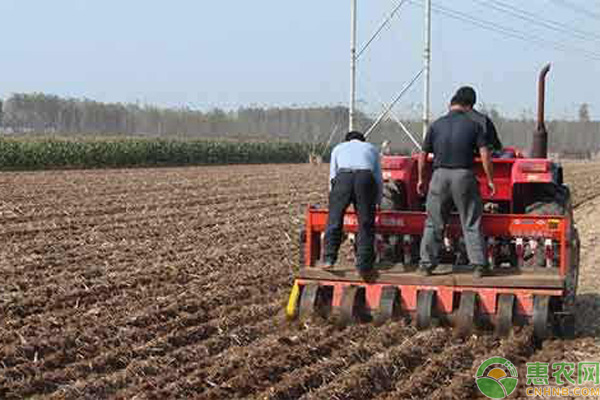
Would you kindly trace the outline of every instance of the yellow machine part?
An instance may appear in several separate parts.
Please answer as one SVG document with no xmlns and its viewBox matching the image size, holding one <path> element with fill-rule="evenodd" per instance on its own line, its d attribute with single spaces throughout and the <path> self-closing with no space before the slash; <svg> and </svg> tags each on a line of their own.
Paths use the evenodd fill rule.
<svg viewBox="0 0 600 400">
<path fill-rule="evenodd" d="M 300 294 L 300 288 L 297 282 L 295 282 L 290 295 L 288 303 L 286 309 L 286 314 L 287 318 L 292 319 L 296 319 L 298 312 L 298 305 Z"/>
</svg>

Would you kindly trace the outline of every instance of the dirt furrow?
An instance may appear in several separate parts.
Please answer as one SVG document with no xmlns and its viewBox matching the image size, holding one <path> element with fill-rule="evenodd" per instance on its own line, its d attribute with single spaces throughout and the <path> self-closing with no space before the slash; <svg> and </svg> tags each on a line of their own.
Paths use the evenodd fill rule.
<svg viewBox="0 0 600 400">
<path fill-rule="evenodd" d="M 310 391 L 315 390 L 330 383 L 339 375 L 352 366 L 358 364 L 366 362 L 376 354 L 383 353 L 389 348 L 404 342 L 406 338 L 412 336 L 416 333 L 414 328 L 395 322 L 370 331 L 368 335 L 363 340 L 358 341 L 353 338 L 345 339 L 347 345 L 334 353 L 329 357 L 324 358 L 318 362 L 292 371 L 281 376 L 280 380 L 268 389 L 253 395 L 253 399 L 283 400 L 287 399 L 298 398 Z"/>
<path fill-rule="evenodd" d="M 4 339 L 5 344 L 0 355 L 5 368 L 15 367 L 36 358 L 43 361 L 41 365 L 52 365 L 56 368 L 65 367 L 64 359 L 74 363 L 77 356 L 84 354 L 89 357 L 102 351 L 102 347 L 113 347 L 124 341 L 126 343 L 150 340 L 153 336 L 190 326 L 197 325 L 218 317 L 231 314 L 257 304 L 269 294 L 274 294 L 279 300 L 281 309 L 287 286 L 283 280 L 279 285 L 278 291 L 274 291 L 271 283 L 262 290 L 259 285 L 250 285 L 243 287 L 233 286 L 223 291 L 216 297 L 203 295 L 207 292 L 200 292 L 191 298 L 182 292 L 168 304 L 152 313 L 153 306 L 149 306 L 147 314 L 153 317 L 142 314 L 134 315 L 121 314 L 122 318 L 115 319 L 110 312 L 95 315 L 105 322 L 86 327 L 78 325 L 77 321 L 81 319 L 80 315 L 73 315 L 69 326 L 79 326 L 77 330 L 63 335 L 46 337 L 30 336 L 26 330 L 20 333 L 12 331 Z M 50 320 L 48 329 L 57 328 L 57 322 Z M 38 328 L 44 331 L 47 325 L 42 322 Z M 115 306 L 123 303 L 121 298 Z M 63 361 L 56 362 L 56 358 Z M 77 340 L 79 344 L 75 346 Z"/>
<path fill-rule="evenodd" d="M 128 342 L 124 340 L 116 350 L 105 351 L 92 358 L 86 356 L 82 361 L 77 355 L 85 353 L 87 349 L 80 348 L 76 350 L 75 357 L 66 357 L 61 360 L 54 358 L 41 365 L 36 362 L 21 366 L 17 369 L 13 369 L 0 375 L 0 386 L 18 397 L 24 397 L 36 394 L 50 393 L 61 387 L 85 378 L 91 375 L 98 376 L 127 368 L 132 361 L 153 357 L 163 356 L 179 348 L 198 343 L 218 334 L 224 330 L 230 330 L 235 327 L 273 317 L 282 310 L 282 305 L 278 302 L 263 306 L 253 306 L 245 309 L 236 314 L 232 314 L 226 319 L 220 318 L 203 324 L 188 326 L 183 324 L 180 328 L 158 337 L 149 334 Z M 24 380 L 29 383 L 25 386 L 21 384 Z"/>
<path fill-rule="evenodd" d="M 415 370 L 411 375 L 397 382 L 394 391 L 376 398 L 380 400 L 409 399 L 422 399 L 429 398 L 434 391 L 440 388 L 446 387 L 450 383 L 457 372 L 471 368 L 474 360 L 474 351 L 479 348 L 489 348 L 491 340 L 485 336 L 473 336 L 465 341 L 461 339 L 455 339 L 447 344 L 447 346 L 441 353 L 437 354 Z"/>
<path fill-rule="evenodd" d="M 434 354 L 436 354 L 442 350 L 450 337 L 450 333 L 443 329 L 433 329 L 419 333 L 405 339 L 402 343 L 374 356 L 366 362 L 352 366 L 330 383 L 301 397 L 303 399 L 330 399 L 334 398 L 353 399 L 369 399 L 380 394 L 393 390 L 396 381 L 407 376 L 417 367 Z"/>
<path fill-rule="evenodd" d="M 267 345 L 258 352 L 249 355 L 244 354 L 237 360 L 230 361 L 223 367 L 215 366 L 212 373 L 204 380 L 212 385 L 217 385 L 204 393 L 198 398 L 211 399 L 246 397 L 279 381 L 282 375 L 298 368 L 311 365 L 325 358 L 331 357 L 335 352 L 345 347 L 347 341 L 363 341 L 369 334 L 372 328 L 368 326 L 356 325 L 341 331 L 332 330 L 336 328 L 327 328 L 317 334 L 311 334 L 307 337 L 301 337 L 289 339 L 281 338 L 272 345 Z"/>
<path fill-rule="evenodd" d="M 463 399 L 472 399 L 480 395 L 475 382 L 476 371 L 483 362 L 492 357 L 503 357 L 511 361 L 515 366 L 519 366 L 522 362 L 534 353 L 535 347 L 533 337 L 533 331 L 531 327 L 527 327 L 520 331 L 513 337 L 501 341 L 499 346 L 484 347 L 475 349 L 476 354 L 471 368 L 466 368 L 456 373 L 454 378 L 449 385 L 439 388 L 431 394 L 431 398 L 456 400 Z"/>
</svg>

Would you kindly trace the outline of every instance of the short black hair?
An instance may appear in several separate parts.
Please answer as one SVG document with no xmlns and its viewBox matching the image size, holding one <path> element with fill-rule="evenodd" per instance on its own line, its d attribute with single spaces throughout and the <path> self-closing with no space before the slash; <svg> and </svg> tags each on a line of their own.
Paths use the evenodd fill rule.
<svg viewBox="0 0 600 400">
<path fill-rule="evenodd" d="M 476 92 L 472 87 L 468 86 L 463 87 L 459 88 L 451 100 L 451 104 L 454 105 L 468 106 L 473 107 L 476 103 Z"/>
<path fill-rule="evenodd" d="M 365 137 L 363 134 L 363 133 L 356 131 L 351 131 L 347 133 L 345 137 L 345 141 L 357 140 L 365 142 Z"/>
</svg>

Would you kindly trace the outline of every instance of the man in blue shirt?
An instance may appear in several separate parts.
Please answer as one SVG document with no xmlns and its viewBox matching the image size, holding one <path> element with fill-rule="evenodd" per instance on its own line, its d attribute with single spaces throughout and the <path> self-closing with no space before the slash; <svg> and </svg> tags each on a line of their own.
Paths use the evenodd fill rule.
<svg viewBox="0 0 600 400">
<path fill-rule="evenodd" d="M 366 142 L 363 133 L 352 131 L 347 134 L 344 142 L 336 146 L 332 151 L 330 167 L 330 180 L 329 213 L 328 224 L 325 236 L 325 269 L 331 268 L 337 260 L 338 253 L 341 243 L 344 215 L 348 206 L 352 203 L 358 215 L 359 230 L 357 241 L 357 252 L 356 267 L 365 279 L 372 276 L 375 256 L 374 247 L 376 206 L 380 203 L 383 191 L 383 184 L 379 154 L 376 147 Z"/>
</svg>

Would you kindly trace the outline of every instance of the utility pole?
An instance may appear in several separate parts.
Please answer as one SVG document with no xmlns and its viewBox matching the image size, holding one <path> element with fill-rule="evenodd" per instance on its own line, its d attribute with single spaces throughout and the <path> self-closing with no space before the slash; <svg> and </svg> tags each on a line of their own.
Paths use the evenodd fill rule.
<svg viewBox="0 0 600 400">
<path fill-rule="evenodd" d="M 357 0 L 351 0 L 351 85 L 350 101 L 349 110 L 349 131 L 355 131 L 356 95 L 357 49 Z"/>
<path fill-rule="evenodd" d="M 429 126 L 430 108 L 430 81 L 431 59 L 431 0 L 425 0 L 425 32 L 424 63 L 424 90 L 423 113 L 423 140 L 425 137 Z"/>
</svg>

